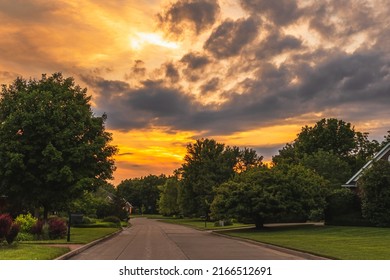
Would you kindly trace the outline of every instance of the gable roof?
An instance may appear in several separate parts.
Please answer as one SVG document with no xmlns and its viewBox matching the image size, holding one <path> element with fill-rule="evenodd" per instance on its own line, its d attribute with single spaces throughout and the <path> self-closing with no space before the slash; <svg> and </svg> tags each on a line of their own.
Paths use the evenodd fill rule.
<svg viewBox="0 0 390 280">
<path fill-rule="evenodd" d="M 383 148 L 369 161 L 356 173 L 347 181 L 345 185 L 341 185 L 344 187 L 356 187 L 356 183 L 366 169 L 370 168 L 373 162 L 379 160 L 390 151 L 390 143 L 389 143 Z"/>
</svg>

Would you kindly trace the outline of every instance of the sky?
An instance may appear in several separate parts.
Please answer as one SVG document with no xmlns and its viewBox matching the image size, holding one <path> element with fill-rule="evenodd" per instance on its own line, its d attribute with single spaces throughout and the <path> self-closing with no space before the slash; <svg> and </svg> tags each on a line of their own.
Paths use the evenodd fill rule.
<svg viewBox="0 0 390 280">
<path fill-rule="evenodd" d="M 72 76 L 77 84 L 88 89 L 95 115 L 108 114 L 106 129 L 113 134 L 113 144 L 118 146 L 114 185 L 125 179 L 163 173 L 169 175 L 182 164 L 187 144 L 201 138 L 213 138 L 227 145 L 253 148 L 268 161 L 287 143 L 293 141 L 304 125 L 312 126 L 322 118 L 337 118 L 351 123 L 357 131 L 369 132 L 370 138 L 381 141 L 390 129 L 390 7 L 387 0 L 281 0 L 277 1 L 261 0 L 161 0 L 82 0 L 0 0 L 0 84 L 10 84 L 17 76 L 39 79 L 43 73 L 62 72 L 66 77 Z"/>
</svg>

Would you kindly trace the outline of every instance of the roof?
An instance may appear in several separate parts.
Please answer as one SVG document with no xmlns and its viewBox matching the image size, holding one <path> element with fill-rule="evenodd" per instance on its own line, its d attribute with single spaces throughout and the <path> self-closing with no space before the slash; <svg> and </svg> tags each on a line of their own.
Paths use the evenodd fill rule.
<svg viewBox="0 0 390 280">
<path fill-rule="evenodd" d="M 378 160 L 380 159 L 390 151 L 390 143 L 389 143 L 383 148 L 369 161 L 356 173 L 349 179 L 343 187 L 353 187 L 355 186 L 355 182 L 360 178 L 362 174 L 366 169 L 370 168 L 373 162 Z"/>
</svg>

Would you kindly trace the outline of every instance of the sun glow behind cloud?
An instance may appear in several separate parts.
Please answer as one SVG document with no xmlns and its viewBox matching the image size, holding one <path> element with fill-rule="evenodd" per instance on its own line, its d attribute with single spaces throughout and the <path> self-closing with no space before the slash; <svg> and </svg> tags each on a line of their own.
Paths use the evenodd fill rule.
<svg viewBox="0 0 390 280">
<path fill-rule="evenodd" d="M 178 49 L 181 45 L 175 42 L 165 40 L 161 34 L 155 33 L 149 33 L 137 32 L 136 34 L 131 36 L 129 40 L 130 40 L 130 44 L 133 49 L 138 50 L 142 49 L 145 45 L 149 44 L 158 46 L 170 49 Z"/>
</svg>

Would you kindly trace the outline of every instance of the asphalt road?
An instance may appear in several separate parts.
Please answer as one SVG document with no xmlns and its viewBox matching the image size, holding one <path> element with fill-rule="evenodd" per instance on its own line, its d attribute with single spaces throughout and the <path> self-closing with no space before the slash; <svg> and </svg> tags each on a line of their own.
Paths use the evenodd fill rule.
<svg viewBox="0 0 390 280">
<path fill-rule="evenodd" d="M 132 227 L 125 229 L 118 235 L 110 239 L 96 245 L 70 258 L 76 260 L 179 260 L 183 259 L 202 260 L 292 260 L 305 259 L 304 256 L 297 254 L 291 254 L 242 241 L 219 236 L 206 231 L 199 231 L 188 227 L 160 222 L 156 220 L 141 218 L 131 219 Z"/>
</svg>

